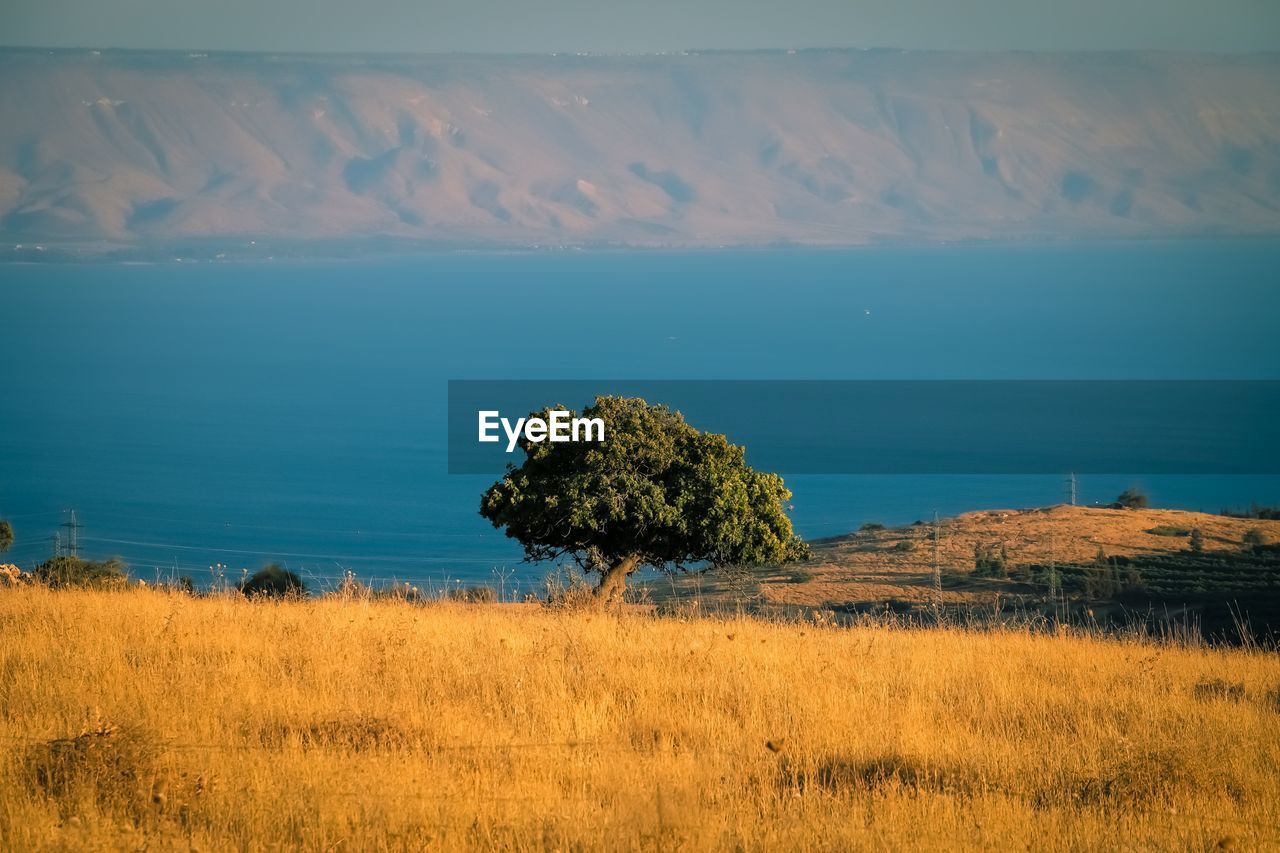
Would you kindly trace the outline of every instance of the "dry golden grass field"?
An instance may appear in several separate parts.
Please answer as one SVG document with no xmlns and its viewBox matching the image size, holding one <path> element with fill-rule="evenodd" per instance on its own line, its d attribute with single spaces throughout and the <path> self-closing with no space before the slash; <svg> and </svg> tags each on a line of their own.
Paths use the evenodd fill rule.
<svg viewBox="0 0 1280 853">
<path fill-rule="evenodd" d="M 1259 651 L 1161 646 L 1078 635 L 816 625 L 555 611 L 537 607 L 327 599 L 274 603 L 146 590 L 58 591 L 24 586 L 0 593 L 0 849 L 624 849 L 1155 849 L 1280 848 L 1280 657 Z"/>
</svg>

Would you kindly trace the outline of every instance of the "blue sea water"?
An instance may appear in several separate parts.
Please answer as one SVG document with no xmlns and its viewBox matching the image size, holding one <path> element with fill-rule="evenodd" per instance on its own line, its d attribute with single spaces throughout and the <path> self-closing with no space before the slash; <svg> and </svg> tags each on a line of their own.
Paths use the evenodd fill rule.
<svg viewBox="0 0 1280 853">
<path fill-rule="evenodd" d="M 486 478 L 446 474 L 445 409 L 448 379 L 626 378 L 1280 379 L 1280 243 L 1196 243 L 1181 244 L 685 253 L 450 254 L 360 262 L 0 266 L 0 517 L 12 519 L 19 538 L 10 557 L 26 567 L 46 557 L 74 507 L 82 556 L 123 556 L 138 577 L 190 575 L 200 584 L 220 562 L 233 574 L 279 560 L 323 587 L 348 567 L 362 577 L 434 584 L 493 582 L 499 571 L 515 572 L 505 588 L 534 586 L 547 567 L 521 565 L 519 548 L 476 514 Z M 870 521 L 896 523 L 972 509 L 1042 505 L 1067 499 L 1061 476 L 912 476 L 790 476 L 796 525 L 805 536 L 835 535 Z M 1156 505 L 1208 510 L 1280 502 L 1280 477 L 1144 475 L 1082 478 L 1081 502 L 1108 501 L 1131 484 L 1147 489 Z"/>
</svg>

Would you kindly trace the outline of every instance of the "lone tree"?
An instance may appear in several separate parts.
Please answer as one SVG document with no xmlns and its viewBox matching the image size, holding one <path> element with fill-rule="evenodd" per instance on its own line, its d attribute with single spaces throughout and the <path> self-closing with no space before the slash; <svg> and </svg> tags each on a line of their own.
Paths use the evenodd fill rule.
<svg viewBox="0 0 1280 853">
<path fill-rule="evenodd" d="M 621 599 L 627 577 L 641 567 L 676 568 L 703 561 L 719 566 L 772 565 L 807 558 L 809 548 L 794 534 L 784 506 L 790 495 L 779 475 L 757 472 L 744 463 L 744 448 L 730 444 L 723 435 L 703 433 L 686 423 L 681 414 L 642 399 L 603 396 L 583 411 L 581 417 L 602 419 L 606 427 L 603 442 L 531 442 L 522 436 L 520 445 L 528 457 L 520 467 L 509 466 L 505 476 L 483 493 L 479 514 L 522 544 L 528 561 L 540 561 L 570 556 L 586 571 L 601 574 L 594 596 L 604 604 Z"/>
<path fill-rule="evenodd" d="M 0 520 L 0 553 L 7 552 L 12 545 L 14 540 L 14 535 L 12 526 L 8 520 Z"/>
</svg>

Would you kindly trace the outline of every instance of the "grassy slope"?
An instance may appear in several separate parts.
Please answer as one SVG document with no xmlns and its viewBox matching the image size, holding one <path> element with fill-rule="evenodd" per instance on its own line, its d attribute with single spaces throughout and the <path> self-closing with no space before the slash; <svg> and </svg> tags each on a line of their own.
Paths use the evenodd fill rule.
<svg viewBox="0 0 1280 853">
<path fill-rule="evenodd" d="M 1228 840 L 1250 847 L 1280 845 L 1280 658 L 1241 651 L 1163 648 L 1069 636 L 873 628 L 838 629 L 744 621 L 685 621 L 550 612 L 537 608 L 317 601 L 274 606 L 230 598 L 196 599 L 150 591 L 58 593 L 26 588 L 0 592 L 0 849 L 71 846 L 106 838 L 108 846 L 289 847 L 344 850 L 411 847 L 685 847 L 850 849 L 890 846 L 1080 848 L 1116 846 L 1206 848 Z"/>
<path fill-rule="evenodd" d="M 1188 536 L 1160 536 L 1147 532 L 1160 526 L 1202 530 L 1205 551 L 1241 552 L 1244 532 L 1257 527 L 1273 542 L 1280 541 L 1280 521 L 1232 518 L 1212 514 L 1160 509 L 1121 510 L 1061 505 L 1041 509 L 980 511 L 942 520 L 939 531 L 939 562 L 943 569 L 966 575 L 974 570 L 974 545 L 1006 546 L 1010 567 L 1056 564 L 1090 564 L 1100 548 L 1109 557 L 1158 557 L 1187 551 Z M 848 535 L 816 543 L 812 561 L 802 567 L 762 572 L 754 578 L 760 598 L 769 604 L 809 607 L 877 603 L 893 600 L 925 606 L 932 602 L 932 525 L 916 525 Z M 988 605 L 997 593 L 1006 597 L 1031 591 L 1022 585 L 982 578 L 964 577 L 949 577 L 942 596 L 950 606 Z M 697 585 L 706 597 L 732 597 L 726 586 L 709 577 L 678 580 L 686 593 Z M 910 551 L 894 550 L 902 540 L 913 543 Z M 664 584 L 654 584 L 655 593 L 662 594 Z"/>
</svg>

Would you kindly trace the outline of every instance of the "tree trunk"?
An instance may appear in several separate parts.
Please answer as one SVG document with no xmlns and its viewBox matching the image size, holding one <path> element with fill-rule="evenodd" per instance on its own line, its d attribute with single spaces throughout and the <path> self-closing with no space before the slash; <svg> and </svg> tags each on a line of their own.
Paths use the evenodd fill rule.
<svg viewBox="0 0 1280 853">
<path fill-rule="evenodd" d="M 638 568 L 640 560 L 639 555 L 629 555 L 619 560 L 605 570 L 599 583 L 594 592 L 595 597 L 601 604 L 614 604 L 621 603 L 625 589 L 627 576 Z"/>
</svg>

